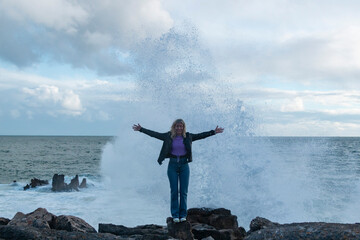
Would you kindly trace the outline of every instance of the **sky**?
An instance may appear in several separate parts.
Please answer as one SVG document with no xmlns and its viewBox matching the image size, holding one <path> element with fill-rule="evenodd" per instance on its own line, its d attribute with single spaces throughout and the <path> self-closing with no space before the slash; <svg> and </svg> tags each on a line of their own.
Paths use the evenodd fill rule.
<svg viewBox="0 0 360 240">
<path fill-rule="evenodd" d="M 63 0 L 0 0 L 0 135 L 114 135 L 120 128 L 122 119 L 133 111 L 129 104 L 136 91 L 136 78 L 140 76 L 133 55 L 146 50 L 138 47 L 147 39 L 162 39 L 179 26 L 189 25 L 195 31 L 199 43 L 214 67 L 218 81 L 226 82 L 231 87 L 235 97 L 255 111 L 259 124 L 257 135 L 274 136 L 360 136 L 360 34 L 360 2 L 348 0 L 251 0 L 200 0 L 196 1 L 184 0 L 101 0 L 85 1 Z"/>
</svg>

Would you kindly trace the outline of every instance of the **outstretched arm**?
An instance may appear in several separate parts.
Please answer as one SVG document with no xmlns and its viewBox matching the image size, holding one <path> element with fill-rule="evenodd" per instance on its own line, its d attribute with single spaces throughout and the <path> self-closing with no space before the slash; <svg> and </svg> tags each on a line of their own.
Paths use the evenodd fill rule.
<svg viewBox="0 0 360 240">
<path fill-rule="evenodd" d="M 150 130 L 144 128 L 139 124 L 134 124 L 133 127 L 132 127 L 134 131 L 139 131 L 152 137 L 156 138 L 160 140 L 165 140 L 165 139 L 167 135 L 167 133 L 161 133 Z"/>
<path fill-rule="evenodd" d="M 207 131 L 209 132 L 204 132 L 196 134 L 192 134 L 192 140 L 194 141 L 206 138 L 210 136 L 214 135 L 218 133 L 222 133 L 224 130 L 225 129 L 217 126 L 215 129 L 216 130 Z"/>
</svg>

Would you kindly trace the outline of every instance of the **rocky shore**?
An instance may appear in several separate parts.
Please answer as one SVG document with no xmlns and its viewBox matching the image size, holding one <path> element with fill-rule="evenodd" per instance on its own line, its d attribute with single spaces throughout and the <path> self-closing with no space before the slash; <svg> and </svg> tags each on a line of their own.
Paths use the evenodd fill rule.
<svg viewBox="0 0 360 240">
<path fill-rule="evenodd" d="M 0 217 L 0 240 L 8 239 L 15 240 L 19 239 L 40 240 L 61 239 L 65 240 L 70 239 L 108 240 L 117 239 L 140 240 L 156 240 L 179 239 L 191 240 L 195 239 L 202 240 L 241 240 L 290 239 L 292 240 L 303 239 L 342 240 L 343 239 L 360 239 L 360 223 L 350 224 L 328 223 L 318 222 L 282 224 L 272 222 L 264 218 L 257 217 L 250 222 L 250 229 L 247 233 L 244 228 L 238 225 L 237 216 L 231 214 L 230 210 L 222 208 L 215 209 L 203 208 L 193 208 L 188 210 L 187 222 L 177 223 L 173 223 L 172 218 L 166 218 L 167 225 L 163 226 L 151 224 L 134 227 L 126 227 L 122 225 L 116 225 L 108 223 L 100 223 L 97 231 L 82 219 L 74 216 L 64 215 L 57 216 L 49 212 L 43 208 L 38 208 L 33 212 L 26 214 L 20 212 L 16 213 L 12 219 L 8 219 Z"/>
<path fill-rule="evenodd" d="M 65 176 L 62 174 L 54 174 L 52 180 L 52 186 L 51 190 L 55 192 L 70 191 L 79 191 L 79 188 L 86 188 L 87 186 L 86 178 L 83 178 L 81 184 L 79 181 L 79 176 L 77 175 L 72 179 L 71 180 L 69 184 L 65 183 Z M 35 188 L 39 186 L 42 186 L 50 184 L 47 180 L 43 180 L 35 178 L 33 178 L 32 180 L 31 178 L 31 183 L 24 186 L 24 190 L 27 190 L 31 188 Z"/>
</svg>

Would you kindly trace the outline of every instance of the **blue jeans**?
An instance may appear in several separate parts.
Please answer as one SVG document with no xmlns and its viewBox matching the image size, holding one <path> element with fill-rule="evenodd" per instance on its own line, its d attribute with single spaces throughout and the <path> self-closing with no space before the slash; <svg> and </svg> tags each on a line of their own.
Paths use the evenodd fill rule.
<svg viewBox="0 0 360 240">
<path fill-rule="evenodd" d="M 167 173 L 169 179 L 171 194 L 171 214 L 173 218 L 182 218 L 187 216 L 187 197 L 189 181 L 190 171 L 187 161 L 187 158 L 170 158 Z M 179 184 L 180 186 L 180 207 L 179 204 Z"/>
</svg>

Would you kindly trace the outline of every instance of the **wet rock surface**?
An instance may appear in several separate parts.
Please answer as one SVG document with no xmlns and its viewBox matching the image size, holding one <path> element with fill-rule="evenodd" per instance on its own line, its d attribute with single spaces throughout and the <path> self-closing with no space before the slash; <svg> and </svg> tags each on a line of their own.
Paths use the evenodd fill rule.
<svg viewBox="0 0 360 240">
<path fill-rule="evenodd" d="M 77 175 L 73 178 L 69 184 L 65 183 L 64 176 L 63 174 L 54 174 L 53 178 L 52 179 L 52 191 L 58 192 L 65 191 L 71 191 L 76 190 L 74 191 L 79 191 L 79 188 L 86 188 L 86 179 L 84 178 L 81 183 L 80 185 L 79 182 L 79 176 Z"/>
<path fill-rule="evenodd" d="M 303 240 L 317 239 L 326 240 L 351 240 L 360 239 L 360 224 L 343 224 L 335 223 L 313 222 L 282 224 L 276 223 L 264 218 L 257 217 L 250 222 L 250 229 L 247 233 L 244 228 L 238 226 L 237 217 L 231 214 L 231 210 L 223 209 L 195 208 L 188 211 L 188 221 L 178 223 L 174 223 L 172 218 L 166 218 L 167 226 L 163 226 L 151 224 L 134 227 L 127 227 L 120 225 L 99 223 L 99 233 L 90 225 L 80 218 L 73 216 L 62 215 L 58 216 L 48 212 L 45 208 L 39 208 L 32 212 L 27 214 L 19 212 L 11 219 L 4 218 L 0 218 L 0 240 L 7 239 L 35 239 L 39 240 L 62 239 L 91 239 L 104 240 L 118 239 L 139 240 L 159 240 L 176 239 L 191 240 L 195 239 L 202 240 L 258 240 L 269 239 L 276 240 L 280 239 Z"/>
<path fill-rule="evenodd" d="M 34 188 L 40 186 L 48 185 L 50 183 L 46 180 L 42 180 L 35 178 L 31 179 L 31 180 L 30 184 L 26 184 L 28 185 L 24 186 L 24 190 L 31 189 L 29 188 Z"/>
<path fill-rule="evenodd" d="M 192 228 L 190 222 L 187 221 L 183 222 L 175 223 L 173 222 L 173 218 L 169 217 L 166 221 L 167 222 L 168 234 L 170 236 L 176 239 L 191 240 L 195 239 L 194 238 L 194 236 L 192 232 Z"/>
<path fill-rule="evenodd" d="M 27 226 L 28 227 L 22 226 L 0 226 L 0 239 L 13 240 L 55 240 L 69 240 L 73 239 L 75 240 L 79 239 L 94 240 L 124 240 L 130 238 L 124 238 L 110 234 L 98 233 L 74 232 L 69 232 L 64 230 L 46 229 L 41 229 L 33 227 Z"/>
<path fill-rule="evenodd" d="M 215 209 L 207 208 L 194 208 L 188 210 L 188 214 L 187 219 L 191 223 L 192 227 L 192 232 L 196 239 L 201 239 L 205 238 L 210 237 L 214 238 L 215 240 L 219 239 L 224 240 L 241 240 L 245 238 L 246 232 L 244 228 L 238 227 L 237 216 L 231 214 L 230 210 L 222 208 Z"/>
<path fill-rule="evenodd" d="M 133 239 L 156 240 L 164 240 L 169 239 L 168 233 L 167 229 L 163 226 L 156 225 L 152 224 L 148 225 L 143 225 L 131 228 L 132 227 L 126 227 L 122 225 L 106 224 L 100 223 L 99 226 L 99 233 L 109 233 L 128 239 Z"/>
<path fill-rule="evenodd" d="M 305 240 L 351 240 L 360 239 L 360 224 L 343 224 L 335 223 L 313 222 L 298 223 L 284 224 L 274 223 L 266 219 L 257 217 L 251 222 L 250 226 L 250 230 L 247 237 L 244 239 L 249 240 L 258 240 L 269 239 L 276 240 L 280 239 Z"/>
<path fill-rule="evenodd" d="M 56 216 L 48 212 L 45 208 L 39 208 L 34 211 L 30 213 L 26 214 L 25 214 L 21 212 L 16 213 L 16 214 L 7 225 L 12 226 L 22 226 L 27 227 L 25 226 L 30 226 L 38 228 L 44 228 L 49 229 L 53 228 L 55 221 Z"/>
<path fill-rule="evenodd" d="M 0 225 L 0 239 L 124 239 L 122 238 L 117 238 L 110 234 L 100 234 L 98 237 L 96 230 L 82 219 L 74 216 L 68 216 L 64 215 L 58 216 L 48 212 L 45 208 L 39 208 L 32 212 L 27 214 L 19 212 L 5 225 Z M 97 235 L 90 235 L 95 234 Z"/>
<path fill-rule="evenodd" d="M 73 216 L 59 215 L 61 216 L 56 217 L 54 228 L 55 229 L 60 230 L 64 230 L 72 232 L 83 232 L 96 233 L 96 230 L 90 225 L 83 220 L 83 219 Z"/>
<path fill-rule="evenodd" d="M 10 219 L 6 218 L 0 217 L 0 225 L 7 225 L 10 221 Z"/>
</svg>

